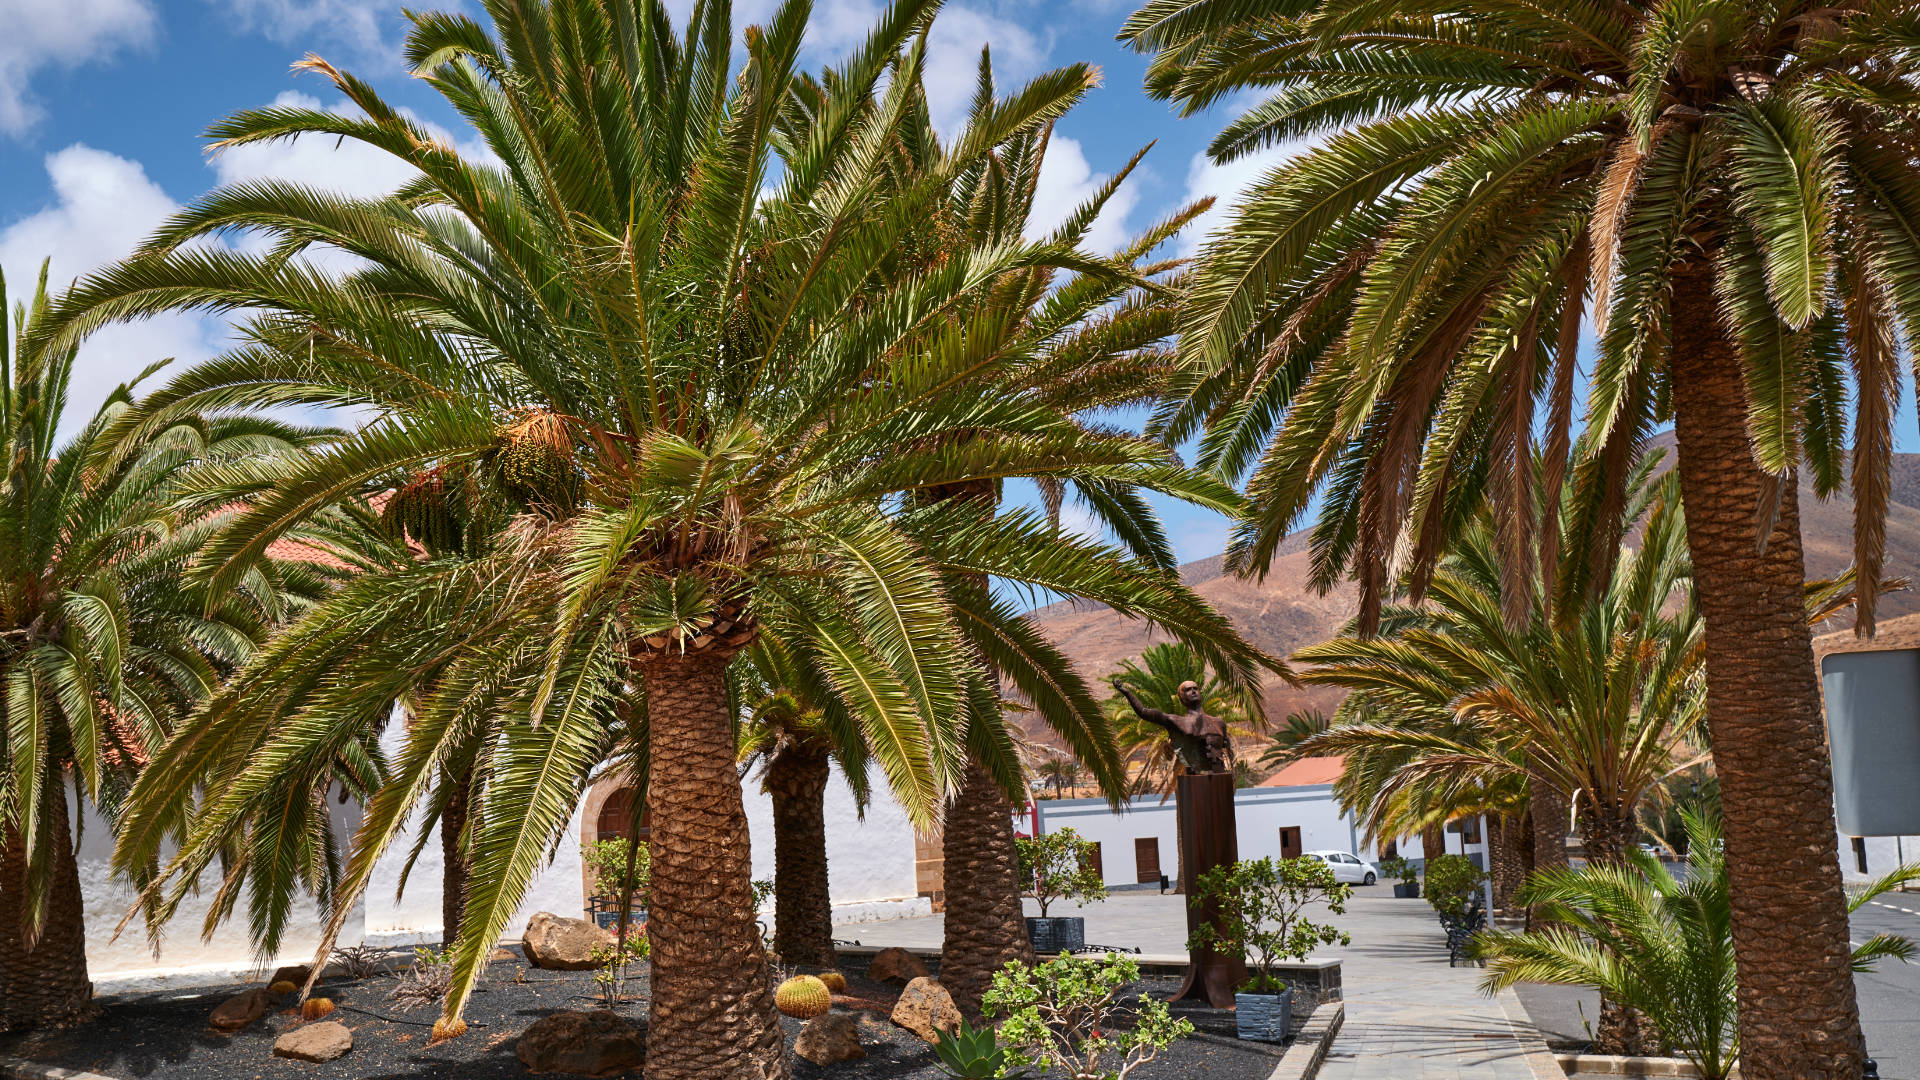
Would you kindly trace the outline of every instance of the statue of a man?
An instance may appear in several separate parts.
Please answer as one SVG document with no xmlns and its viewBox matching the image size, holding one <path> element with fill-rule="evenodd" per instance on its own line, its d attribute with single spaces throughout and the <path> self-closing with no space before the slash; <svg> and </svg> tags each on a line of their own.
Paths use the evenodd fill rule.
<svg viewBox="0 0 1920 1080">
<path fill-rule="evenodd" d="M 1174 746 L 1189 771 L 1195 773 L 1211 773 L 1226 772 L 1233 753 L 1225 722 L 1204 712 L 1200 687 L 1191 680 L 1182 683 L 1177 690 L 1178 701 L 1187 709 L 1184 714 L 1176 716 L 1145 706 L 1127 686 L 1116 681 L 1114 685 L 1143 720 L 1167 730 Z"/>
</svg>

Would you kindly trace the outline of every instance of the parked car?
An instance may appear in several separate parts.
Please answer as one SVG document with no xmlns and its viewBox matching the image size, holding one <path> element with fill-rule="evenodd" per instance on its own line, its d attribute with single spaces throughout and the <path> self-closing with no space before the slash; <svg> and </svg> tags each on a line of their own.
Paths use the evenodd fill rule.
<svg viewBox="0 0 1920 1080">
<path fill-rule="evenodd" d="M 1373 885 L 1379 879 L 1379 872 L 1374 865 L 1348 853 L 1330 850 L 1304 852 L 1304 857 L 1315 858 L 1330 866 L 1334 873 L 1336 881 L 1366 885 Z"/>
</svg>

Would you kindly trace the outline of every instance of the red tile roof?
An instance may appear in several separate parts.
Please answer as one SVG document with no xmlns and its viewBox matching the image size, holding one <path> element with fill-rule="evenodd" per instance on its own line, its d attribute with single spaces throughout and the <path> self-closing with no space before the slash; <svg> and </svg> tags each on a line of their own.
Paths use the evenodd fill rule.
<svg viewBox="0 0 1920 1080">
<path fill-rule="evenodd" d="M 1342 774 L 1344 766 L 1344 758 L 1340 756 L 1302 758 L 1291 763 L 1259 783 L 1258 787 L 1281 787 L 1326 785 L 1336 782 Z"/>
</svg>

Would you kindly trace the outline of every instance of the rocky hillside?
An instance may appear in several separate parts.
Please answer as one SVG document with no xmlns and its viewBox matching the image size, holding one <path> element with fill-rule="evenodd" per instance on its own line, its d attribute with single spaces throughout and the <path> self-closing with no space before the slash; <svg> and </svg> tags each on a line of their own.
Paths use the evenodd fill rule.
<svg viewBox="0 0 1920 1080">
<path fill-rule="evenodd" d="M 1302 533 L 1288 539 L 1263 581 L 1222 575 L 1219 555 L 1182 565 L 1182 578 L 1231 619 L 1259 646 L 1283 657 L 1299 647 L 1327 639 L 1355 612 L 1355 592 L 1347 583 L 1322 596 L 1307 588 L 1307 557 Z M 1060 603 L 1037 610 L 1033 615 L 1090 677 L 1104 676 L 1163 636 L 1100 605 Z M 1897 454 L 1887 532 L 1886 573 L 1920 579 L 1920 454 Z M 1809 576 L 1828 576 L 1844 570 L 1851 562 L 1852 504 L 1845 496 L 1822 503 L 1804 483 L 1800 493 Z M 1314 706 L 1330 710 L 1341 694 L 1326 688 L 1295 688 L 1275 679 L 1265 688 L 1268 714 L 1277 719 L 1294 710 Z M 1920 612 L 1920 587 L 1882 598 L 1882 618 Z M 1662 435 L 1653 442 L 1672 452 L 1672 436 Z"/>
</svg>

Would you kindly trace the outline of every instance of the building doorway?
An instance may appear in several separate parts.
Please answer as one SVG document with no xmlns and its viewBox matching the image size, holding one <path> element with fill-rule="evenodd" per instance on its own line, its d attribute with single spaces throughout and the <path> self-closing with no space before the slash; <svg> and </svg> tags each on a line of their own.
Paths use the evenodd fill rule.
<svg viewBox="0 0 1920 1080">
<path fill-rule="evenodd" d="M 1136 883 L 1158 883 L 1161 876 L 1159 848 L 1159 841 L 1157 837 L 1141 837 L 1134 841 L 1136 865 Z"/>
<path fill-rule="evenodd" d="M 1301 827 L 1280 827 L 1279 834 L 1281 857 L 1285 859 L 1300 857 L 1303 852 Z"/>
<path fill-rule="evenodd" d="M 622 787 L 610 794 L 602 805 L 596 820 L 596 840 L 628 839 L 632 820 L 632 813 L 636 790 L 632 787 Z M 650 811 L 642 809 L 637 838 L 644 843 L 650 839 Z"/>
</svg>

